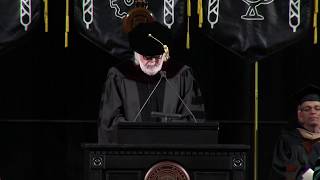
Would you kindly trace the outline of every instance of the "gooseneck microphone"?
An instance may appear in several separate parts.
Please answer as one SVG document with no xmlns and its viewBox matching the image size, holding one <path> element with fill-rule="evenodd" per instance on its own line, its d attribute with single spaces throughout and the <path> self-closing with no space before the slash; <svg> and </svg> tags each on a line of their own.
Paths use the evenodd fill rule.
<svg viewBox="0 0 320 180">
<path fill-rule="evenodd" d="M 138 117 L 141 113 L 144 108 L 149 100 L 150 100 L 151 96 L 152 96 L 159 85 L 163 77 L 164 76 L 160 73 L 161 76 L 157 83 L 151 92 L 141 108 L 140 109 L 138 113 L 136 115 L 134 119 L 134 123 L 136 121 Z"/>
<path fill-rule="evenodd" d="M 198 123 L 198 122 L 191 110 L 189 108 L 177 92 L 170 82 L 167 78 L 166 75 L 166 71 L 160 71 L 161 77 L 161 78 L 163 77 L 165 79 L 169 86 L 174 92 L 179 99 L 190 114 L 191 115 L 194 122 L 197 123 Z"/>
</svg>

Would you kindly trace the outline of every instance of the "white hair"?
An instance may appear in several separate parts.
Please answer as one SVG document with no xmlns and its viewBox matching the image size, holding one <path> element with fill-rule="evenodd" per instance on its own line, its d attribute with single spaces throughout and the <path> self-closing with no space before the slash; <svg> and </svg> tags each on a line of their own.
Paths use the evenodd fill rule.
<svg viewBox="0 0 320 180">
<path fill-rule="evenodd" d="M 134 52 L 134 62 L 137 66 L 138 65 L 140 64 L 139 59 L 140 58 L 138 53 L 136 52 Z"/>
<path fill-rule="evenodd" d="M 161 60 L 158 60 L 156 65 L 150 66 L 140 62 L 141 61 L 142 61 L 141 57 L 143 56 L 136 52 L 134 52 L 134 63 L 139 66 L 140 66 L 140 69 L 146 74 L 150 76 L 152 76 L 158 73 L 162 68 L 162 66 L 164 61 L 164 57 L 162 55 Z"/>
</svg>

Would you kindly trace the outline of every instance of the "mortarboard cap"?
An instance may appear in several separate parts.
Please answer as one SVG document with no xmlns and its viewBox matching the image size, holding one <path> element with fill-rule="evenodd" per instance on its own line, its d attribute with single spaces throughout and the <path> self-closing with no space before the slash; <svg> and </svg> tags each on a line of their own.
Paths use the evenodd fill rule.
<svg viewBox="0 0 320 180">
<path fill-rule="evenodd" d="M 164 46 L 168 46 L 170 39 L 170 32 L 168 28 L 162 25 L 158 22 L 154 21 L 155 22 L 145 23 L 141 23 L 136 26 L 128 33 L 129 41 L 130 45 L 132 49 L 140 54 L 147 56 L 151 56 L 163 54 L 165 50 Z"/>
<path fill-rule="evenodd" d="M 314 85 L 310 84 L 302 89 L 296 93 L 296 103 L 297 105 L 301 105 L 303 102 L 308 101 L 320 101 L 320 88 Z"/>
</svg>

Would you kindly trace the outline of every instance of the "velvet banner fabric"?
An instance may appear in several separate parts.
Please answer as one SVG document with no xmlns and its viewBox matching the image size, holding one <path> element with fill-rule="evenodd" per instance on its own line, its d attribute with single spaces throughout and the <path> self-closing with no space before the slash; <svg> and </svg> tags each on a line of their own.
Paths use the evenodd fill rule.
<svg viewBox="0 0 320 180">
<path fill-rule="evenodd" d="M 13 47 L 21 40 L 26 38 L 33 30 L 39 26 L 40 19 L 42 15 L 41 0 L 1 0 L 0 3 L 0 53 L 6 49 Z"/>
</svg>

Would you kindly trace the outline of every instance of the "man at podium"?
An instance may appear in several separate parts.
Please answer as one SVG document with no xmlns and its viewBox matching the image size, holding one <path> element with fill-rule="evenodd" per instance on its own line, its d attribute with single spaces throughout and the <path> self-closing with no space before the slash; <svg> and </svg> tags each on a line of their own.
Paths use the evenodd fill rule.
<svg viewBox="0 0 320 180">
<path fill-rule="evenodd" d="M 115 131 L 118 122 L 162 122 L 171 118 L 180 119 L 186 121 L 195 122 L 202 121 L 196 116 L 200 114 L 204 119 L 204 104 L 201 100 L 201 93 L 190 67 L 181 64 L 171 59 L 169 54 L 170 42 L 170 31 L 166 27 L 155 21 L 151 22 L 138 24 L 128 33 L 129 43 L 134 53 L 134 61 L 127 61 L 109 69 L 101 102 L 98 127 L 98 143 L 103 144 L 112 143 L 115 135 Z"/>
</svg>

